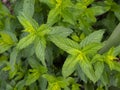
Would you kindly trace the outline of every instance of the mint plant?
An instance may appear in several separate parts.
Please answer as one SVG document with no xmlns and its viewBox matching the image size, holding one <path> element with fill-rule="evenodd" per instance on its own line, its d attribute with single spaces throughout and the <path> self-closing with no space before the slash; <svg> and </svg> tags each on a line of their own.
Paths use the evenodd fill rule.
<svg viewBox="0 0 120 90">
<path fill-rule="evenodd" d="M 120 28 L 119 30 L 120 24 L 119 25 L 120 17 L 120 2 L 116 0 L 8 0 L 5 2 L 2 0 L 0 2 L 0 90 L 108 90 L 117 89 L 119 90 L 120 86 L 120 62 L 119 64 L 120 48 L 119 36 Z"/>
</svg>

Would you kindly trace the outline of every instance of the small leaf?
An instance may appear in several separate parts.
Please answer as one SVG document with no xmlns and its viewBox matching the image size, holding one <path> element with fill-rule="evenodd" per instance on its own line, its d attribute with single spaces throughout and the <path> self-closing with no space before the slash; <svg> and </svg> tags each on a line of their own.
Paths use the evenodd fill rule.
<svg viewBox="0 0 120 90">
<path fill-rule="evenodd" d="M 113 55 L 114 54 L 116 56 L 120 54 L 120 45 L 118 46 L 114 49 Z"/>
<path fill-rule="evenodd" d="M 41 67 L 40 62 L 37 61 L 36 58 L 30 57 L 29 59 L 28 57 L 28 62 L 30 66 L 34 69 L 39 69 L 40 65 Z"/>
<path fill-rule="evenodd" d="M 39 40 L 35 47 L 36 47 L 35 50 L 36 55 L 42 63 L 42 64 L 46 66 L 45 59 L 45 52 L 46 46 L 46 42 L 44 38 L 40 39 L 37 40 Z"/>
<path fill-rule="evenodd" d="M 81 85 L 78 84 L 73 84 L 72 86 L 72 90 L 80 90 L 79 86 Z"/>
<path fill-rule="evenodd" d="M 113 61 L 114 67 L 112 69 L 117 71 L 120 72 L 120 63 L 118 62 Z"/>
<path fill-rule="evenodd" d="M 10 55 L 10 66 L 13 72 L 15 70 L 15 66 L 17 58 L 18 52 L 18 50 L 14 48 Z"/>
<path fill-rule="evenodd" d="M 51 26 L 54 25 L 58 20 L 59 22 L 59 17 L 60 19 L 59 14 L 59 8 L 55 8 L 51 10 L 50 11 L 48 15 L 47 24 Z"/>
<path fill-rule="evenodd" d="M 64 17 L 63 21 L 67 22 L 73 25 L 75 24 L 75 21 L 71 11 L 67 9 L 63 9 L 62 14 L 63 19 Z"/>
<path fill-rule="evenodd" d="M 78 63 L 78 59 L 77 61 L 76 56 L 70 56 L 72 55 L 68 56 L 63 65 L 62 69 L 62 73 L 64 77 L 68 77 L 70 75 L 75 71 L 77 63 Z"/>
<path fill-rule="evenodd" d="M 94 55 L 93 54 L 97 53 L 97 51 L 101 49 L 103 45 L 99 43 L 92 43 L 87 45 L 82 49 L 82 53 L 83 52 L 90 55 L 90 54 Z"/>
<path fill-rule="evenodd" d="M 0 34 L 2 38 L 2 39 L 6 44 L 13 45 L 14 43 L 13 38 L 11 36 L 11 32 L 9 32 L 5 31 L 7 32 L 3 31 L 1 32 L 0 33 Z M 13 35 L 13 34 L 12 33 L 12 35 Z"/>
<path fill-rule="evenodd" d="M 56 81 L 56 77 L 48 74 L 45 74 L 41 76 L 46 79 L 48 79 L 46 80 L 50 83 L 52 83 Z"/>
<path fill-rule="evenodd" d="M 39 71 L 35 69 L 31 69 L 30 72 L 32 73 L 29 73 L 26 81 L 26 85 L 29 85 L 33 83 L 37 80 L 39 79 L 40 75 L 41 75 Z"/>
<path fill-rule="evenodd" d="M 31 34 L 21 39 L 18 43 L 16 48 L 20 50 L 26 47 L 31 44 L 34 40 L 36 36 L 33 34 Z"/>
<path fill-rule="evenodd" d="M 102 62 L 96 62 L 95 65 L 94 69 L 95 67 L 95 74 L 97 78 L 98 81 L 102 75 L 102 74 L 104 70 L 104 63 Z"/>
<path fill-rule="evenodd" d="M 7 44 L 3 42 L 0 42 L 0 53 L 2 53 L 6 51 L 11 48 L 12 45 Z"/>
<path fill-rule="evenodd" d="M 98 30 L 100 31 L 96 31 L 92 33 L 84 39 L 81 41 L 80 46 L 82 48 L 89 44 L 94 43 L 100 43 L 101 40 L 104 32 L 103 30 Z"/>
<path fill-rule="evenodd" d="M 18 89 L 16 90 L 25 90 L 23 89 L 25 85 L 25 80 L 21 80 L 20 82 L 19 80 L 15 87 Z"/>
</svg>

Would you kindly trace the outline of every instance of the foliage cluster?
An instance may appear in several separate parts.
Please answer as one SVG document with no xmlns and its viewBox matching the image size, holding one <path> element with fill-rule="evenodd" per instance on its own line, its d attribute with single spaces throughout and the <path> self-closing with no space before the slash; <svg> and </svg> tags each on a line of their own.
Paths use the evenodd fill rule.
<svg viewBox="0 0 120 90">
<path fill-rule="evenodd" d="M 120 49 L 120 38 L 119 40 L 120 32 L 120 23 L 119 25 L 120 17 L 120 4 L 119 0 L 9 0 L 10 6 L 9 8 L 0 0 L 0 90 L 84 90 L 108 90 L 112 86 L 116 87 L 120 87 L 120 65 L 119 61 Z"/>
</svg>

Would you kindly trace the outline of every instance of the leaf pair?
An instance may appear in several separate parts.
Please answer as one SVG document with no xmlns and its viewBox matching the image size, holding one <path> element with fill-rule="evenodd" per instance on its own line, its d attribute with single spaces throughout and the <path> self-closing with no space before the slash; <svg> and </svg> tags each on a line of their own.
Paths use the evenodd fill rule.
<svg viewBox="0 0 120 90">
<path fill-rule="evenodd" d="M 88 78 L 94 82 L 96 82 L 99 78 L 98 79 L 93 68 L 92 64 L 91 64 L 89 59 L 90 57 L 87 57 L 90 55 L 91 56 L 91 53 L 95 53 L 96 55 L 97 51 L 101 48 L 100 40 L 101 41 L 103 33 L 105 33 L 101 30 L 98 31 L 96 31 L 91 34 L 87 37 L 79 44 L 71 40 L 72 39 L 65 38 L 58 36 L 51 36 L 50 38 L 53 43 L 57 45 L 57 46 L 65 51 L 70 54 L 67 58 L 65 62 L 64 63 L 62 70 L 62 73 L 64 77 L 67 77 L 73 73 L 76 69 L 77 65 L 81 65 L 80 66 L 82 70 Z"/>
</svg>

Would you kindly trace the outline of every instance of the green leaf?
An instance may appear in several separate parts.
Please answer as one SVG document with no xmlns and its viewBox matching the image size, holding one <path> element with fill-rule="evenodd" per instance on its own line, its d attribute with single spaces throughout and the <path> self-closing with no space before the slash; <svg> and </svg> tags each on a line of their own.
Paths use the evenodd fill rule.
<svg viewBox="0 0 120 90">
<path fill-rule="evenodd" d="M 39 83 L 40 90 L 46 90 L 46 88 L 48 84 L 46 79 L 42 77 L 40 77 L 38 81 Z"/>
<path fill-rule="evenodd" d="M 46 4 L 51 8 L 55 7 L 56 1 L 54 0 L 38 0 L 41 2 Z"/>
<path fill-rule="evenodd" d="M 60 12 L 59 8 L 55 8 L 51 10 L 50 11 L 48 15 L 47 22 L 48 25 L 52 26 L 53 25 L 58 21 L 59 21 L 60 18 L 59 13 Z"/>
<path fill-rule="evenodd" d="M 67 22 L 73 25 L 75 25 L 75 19 L 74 18 L 76 17 L 73 17 L 72 13 L 73 12 L 67 9 L 63 9 L 62 14 L 61 14 L 64 19 L 62 20 L 65 22 Z"/>
<path fill-rule="evenodd" d="M 55 36 L 51 36 L 49 37 L 52 42 L 60 48 L 69 53 L 69 54 L 76 55 L 77 52 L 78 54 L 79 50 L 79 44 L 75 42 L 70 39 L 61 37 L 62 36 L 53 35 Z"/>
<path fill-rule="evenodd" d="M 100 43 L 101 40 L 104 32 L 103 30 L 97 30 L 99 31 L 95 31 L 89 35 L 84 39 L 81 41 L 80 46 L 82 48 L 89 44 L 94 43 Z"/>
<path fill-rule="evenodd" d="M 35 59 L 37 58 L 31 57 L 29 59 L 28 57 L 28 62 L 30 66 L 34 69 L 38 69 L 38 71 L 40 66 L 41 68 L 40 62 L 39 62 Z"/>
<path fill-rule="evenodd" d="M 35 50 L 36 55 L 42 63 L 45 67 L 46 66 L 45 59 L 45 52 L 46 46 L 46 42 L 44 38 L 40 38 L 42 39 L 38 39 L 38 41 L 35 47 L 36 47 Z"/>
<path fill-rule="evenodd" d="M 39 26 L 37 22 L 33 19 L 31 18 L 33 17 L 28 16 L 23 13 L 21 13 L 18 17 L 18 18 L 20 22 L 24 27 L 26 32 L 34 33 L 36 29 L 38 29 Z"/>
<path fill-rule="evenodd" d="M 109 12 L 110 6 L 94 6 L 89 9 L 92 10 L 94 12 L 95 16 L 101 15 L 107 12 L 108 10 Z"/>
<path fill-rule="evenodd" d="M 35 69 L 31 69 L 30 71 L 29 69 L 30 73 L 29 73 L 26 81 L 26 85 L 29 85 L 33 83 L 37 80 L 39 79 L 40 75 L 41 75 L 39 71 Z"/>
<path fill-rule="evenodd" d="M 25 80 L 22 80 L 18 82 L 15 87 L 18 89 L 16 90 L 24 90 L 25 82 Z"/>
<path fill-rule="evenodd" d="M 94 67 L 95 71 L 95 74 L 97 78 L 97 80 L 99 80 L 103 73 L 104 69 L 104 63 L 102 62 L 96 62 Z"/>
<path fill-rule="evenodd" d="M 20 50 L 24 48 L 25 48 L 32 43 L 33 43 L 33 42 L 36 37 L 34 34 L 31 34 L 21 39 L 20 40 L 18 43 L 16 48 Z"/>
<path fill-rule="evenodd" d="M 13 35 L 15 38 L 15 35 L 10 32 L 5 31 L 7 32 L 3 31 L 2 31 L 1 30 L 0 35 L 2 38 L 2 39 L 6 44 L 13 45 L 14 43 L 13 39 L 11 35 Z"/>
<path fill-rule="evenodd" d="M 102 74 L 100 79 L 104 86 L 107 86 L 109 84 L 110 80 L 109 75 L 107 74 L 110 74 L 106 72 L 102 72 L 104 73 Z"/>
<path fill-rule="evenodd" d="M 14 48 L 10 55 L 10 66 L 12 71 L 16 70 L 15 69 L 16 59 L 17 61 L 18 50 L 15 48 Z"/>
<path fill-rule="evenodd" d="M 2 53 L 6 51 L 11 48 L 12 45 L 7 44 L 3 42 L 0 42 L 0 53 Z"/>
<path fill-rule="evenodd" d="M 31 17 L 33 16 L 34 12 L 34 8 L 35 0 L 24 0 L 23 7 L 23 14 L 24 12 L 26 16 L 27 15 Z"/>
<path fill-rule="evenodd" d="M 120 54 L 120 45 L 118 46 L 114 49 L 113 55 L 114 54 L 116 56 Z"/>
<path fill-rule="evenodd" d="M 56 81 L 56 77 L 52 75 L 46 74 L 42 75 L 42 77 L 46 79 L 48 79 L 46 80 L 50 83 L 52 83 Z"/>
<path fill-rule="evenodd" d="M 86 45 L 82 50 L 82 52 L 86 53 L 84 54 L 88 54 L 91 55 L 89 54 L 95 55 L 93 54 L 97 53 L 98 49 L 99 51 L 101 47 L 102 48 L 103 45 L 99 43 L 93 43 Z"/>
<path fill-rule="evenodd" d="M 62 68 L 62 74 L 64 77 L 68 77 L 70 75 L 75 71 L 77 63 L 78 63 L 78 59 L 77 61 L 76 56 L 69 55 L 65 61 Z"/>
<path fill-rule="evenodd" d="M 91 64 L 88 60 L 86 56 L 83 56 L 83 60 L 79 60 L 79 64 L 82 70 L 89 79 L 95 83 L 97 81 L 97 77 L 96 76 L 93 68 Z"/>
<path fill-rule="evenodd" d="M 117 71 L 120 72 L 120 63 L 115 61 L 113 61 L 114 67 L 112 69 Z"/>
<path fill-rule="evenodd" d="M 80 90 L 79 86 L 81 85 L 78 84 L 73 84 L 72 86 L 72 90 Z"/>
<path fill-rule="evenodd" d="M 107 51 L 112 47 L 118 46 L 120 43 L 120 38 L 119 40 L 120 32 L 120 23 L 119 23 L 114 30 L 108 39 L 105 43 L 104 47 L 99 51 L 99 53 L 103 53 Z"/>
<path fill-rule="evenodd" d="M 72 33 L 72 30 L 70 28 L 66 28 L 62 26 L 56 26 L 51 28 L 52 30 L 48 33 L 51 35 L 57 35 L 62 37 L 66 37 Z"/>
</svg>

